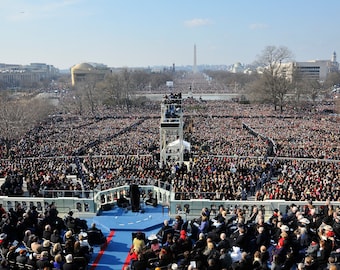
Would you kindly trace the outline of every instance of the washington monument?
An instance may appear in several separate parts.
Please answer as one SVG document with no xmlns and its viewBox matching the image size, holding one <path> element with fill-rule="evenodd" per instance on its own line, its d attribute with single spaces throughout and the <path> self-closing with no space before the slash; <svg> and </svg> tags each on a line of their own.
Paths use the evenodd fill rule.
<svg viewBox="0 0 340 270">
<path fill-rule="evenodd" d="M 197 65 L 196 50 L 196 44 L 194 44 L 194 58 L 193 69 L 193 73 L 197 73 Z"/>
</svg>

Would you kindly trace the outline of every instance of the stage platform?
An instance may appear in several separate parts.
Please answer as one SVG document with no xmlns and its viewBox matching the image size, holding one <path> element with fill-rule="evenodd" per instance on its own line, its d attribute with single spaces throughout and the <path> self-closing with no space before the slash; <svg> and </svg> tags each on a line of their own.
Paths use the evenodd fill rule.
<svg viewBox="0 0 340 270">
<path fill-rule="evenodd" d="M 159 205 L 155 207 L 147 205 L 142 208 L 141 211 L 136 212 L 115 206 L 111 210 L 102 211 L 99 215 L 86 219 L 89 227 L 94 222 L 98 228 L 102 230 L 107 239 L 107 243 L 103 247 L 95 246 L 93 248 L 93 252 L 91 261 L 89 265 L 88 269 L 93 270 L 124 270 L 126 266 L 128 266 L 130 262 L 129 252 L 132 244 L 132 233 L 139 231 L 144 232 L 146 236 L 157 233 L 157 232 L 162 226 L 165 219 L 171 220 L 169 215 L 168 208 Z"/>
<path fill-rule="evenodd" d="M 97 227 L 106 231 L 112 230 L 117 231 L 134 231 L 138 230 L 143 231 L 148 231 L 153 229 L 162 225 L 165 219 L 170 219 L 168 209 L 160 205 L 156 206 L 157 207 L 146 205 L 140 211 L 136 212 L 126 209 L 115 206 L 111 209 L 106 211 L 101 211 L 101 213 L 89 220 L 88 219 L 88 224 L 92 222 L 96 223 Z"/>
</svg>

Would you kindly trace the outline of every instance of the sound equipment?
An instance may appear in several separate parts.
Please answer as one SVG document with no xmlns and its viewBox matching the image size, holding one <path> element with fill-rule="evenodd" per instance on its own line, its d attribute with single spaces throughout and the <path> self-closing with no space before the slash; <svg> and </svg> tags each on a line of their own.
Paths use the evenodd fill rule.
<svg viewBox="0 0 340 270">
<path fill-rule="evenodd" d="M 140 193 L 138 185 L 134 184 L 130 185 L 130 194 L 131 206 L 132 212 L 138 212 L 140 209 Z"/>
<path fill-rule="evenodd" d="M 147 205 L 151 205 L 155 207 L 157 207 L 157 199 L 155 198 L 151 198 L 145 201 L 146 206 Z"/>
<path fill-rule="evenodd" d="M 123 197 L 122 197 L 118 199 L 117 202 L 118 207 L 125 208 L 127 208 L 129 205 L 129 200 Z"/>
<path fill-rule="evenodd" d="M 112 208 L 112 204 L 108 203 L 109 204 L 105 204 L 101 205 L 101 210 L 104 211 L 110 211 Z"/>
</svg>

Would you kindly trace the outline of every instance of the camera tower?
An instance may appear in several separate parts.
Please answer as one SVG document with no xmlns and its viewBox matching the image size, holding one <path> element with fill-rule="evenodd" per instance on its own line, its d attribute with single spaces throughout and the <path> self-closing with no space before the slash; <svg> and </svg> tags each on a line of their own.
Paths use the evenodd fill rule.
<svg viewBox="0 0 340 270">
<path fill-rule="evenodd" d="M 181 93 L 177 94 L 170 94 L 165 96 L 162 101 L 161 106 L 161 112 L 160 135 L 160 166 L 162 167 L 168 162 L 175 162 L 182 163 L 183 161 L 184 146 L 183 141 L 183 118 L 182 101 L 182 97 Z"/>
</svg>

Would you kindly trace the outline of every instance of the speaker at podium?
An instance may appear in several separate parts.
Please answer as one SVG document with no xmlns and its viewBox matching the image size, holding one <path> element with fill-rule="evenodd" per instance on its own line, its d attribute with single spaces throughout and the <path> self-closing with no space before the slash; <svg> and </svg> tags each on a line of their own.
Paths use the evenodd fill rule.
<svg viewBox="0 0 340 270">
<path fill-rule="evenodd" d="M 137 184 L 134 184 L 130 185 L 130 192 L 131 208 L 132 212 L 138 212 L 140 209 L 140 193 L 139 188 Z"/>
</svg>

